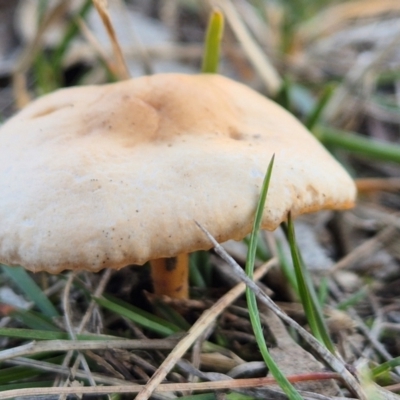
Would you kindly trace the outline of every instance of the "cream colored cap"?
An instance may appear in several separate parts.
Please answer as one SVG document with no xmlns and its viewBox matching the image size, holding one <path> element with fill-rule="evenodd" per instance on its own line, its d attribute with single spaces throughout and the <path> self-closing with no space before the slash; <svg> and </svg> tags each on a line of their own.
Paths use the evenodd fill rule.
<svg viewBox="0 0 400 400">
<path fill-rule="evenodd" d="M 263 228 L 273 230 L 283 221 L 290 209 L 294 216 L 323 209 L 344 209 L 352 207 L 356 193 L 355 185 L 345 171 L 295 118 L 279 106 L 245 86 L 218 75 L 196 75 L 160 74 L 102 86 L 78 87 L 60 90 L 36 100 L 2 126 L 0 130 L 0 262 L 11 265 L 19 264 L 33 271 L 45 270 L 54 273 L 67 269 L 83 269 L 97 271 L 104 267 L 120 268 L 130 264 L 142 264 L 151 259 L 174 256 L 181 253 L 210 248 L 209 240 L 193 221 L 199 221 L 220 243 L 229 239 L 241 239 L 250 232 L 263 178 L 272 155 L 277 155 L 262 224 Z"/>
</svg>

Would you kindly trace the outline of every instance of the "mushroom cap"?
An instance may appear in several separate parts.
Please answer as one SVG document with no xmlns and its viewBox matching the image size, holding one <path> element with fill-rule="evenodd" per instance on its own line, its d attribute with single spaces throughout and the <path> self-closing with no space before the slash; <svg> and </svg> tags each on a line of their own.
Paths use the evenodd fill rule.
<svg viewBox="0 0 400 400">
<path fill-rule="evenodd" d="M 356 193 L 355 185 L 347 173 L 300 123 L 284 109 L 244 85 L 218 75 L 203 75 L 159 74 L 101 86 L 78 87 L 63 89 L 37 99 L 3 125 L 0 130 L 0 261 L 9 265 L 21 265 L 30 270 L 57 273 L 65 269 L 82 269 L 97 271 L 105 267 L 120 268 L 130 264 L 142 264 L 149 260 L 212 247 L 209 240 L 193 221 L 199 221 L 220 243 L 229 239 L 241 239 L 250 232 L 264 176 L 271 157 L 275 153 L 275 162 L 261 227 L 272 231 L 284 220 L 291 209 L 293 216 L 322 209 L 346 209 L 353 206 Z"/>
</svg>

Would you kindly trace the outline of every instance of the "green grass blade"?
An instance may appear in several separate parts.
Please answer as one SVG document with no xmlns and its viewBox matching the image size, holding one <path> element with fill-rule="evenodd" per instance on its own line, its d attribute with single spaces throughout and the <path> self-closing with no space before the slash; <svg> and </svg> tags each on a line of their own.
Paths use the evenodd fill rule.
<svg viewBox="0 0 400 400">
<path fill-rule="evenodd" d="M 319 284 L 318 293 L 318 304 L 323 305 L 324 305 L 327 303 L 329 287 L 329 282 L 327 278 L 325 276 L 323 279 L 322 277 Z"/>
<path fill-rule="evenodd" d="M 212 266 L 209 259 L 209 253 L 205 251 L 198 251 L 190 254 L 189 268 L 189 277 L 191 285 L 200 288 L 205 289 L 211 285 Z"/>
<path fill-rule="evenodd" d="M 284 108 L 289 111 L 293 110 L 292 109 L 291 94 L 291 88 L 292 86 L 290 81 L 288 77 L 286 76 L 285 76 L 282 83 L 280 88 L 274 99 L 274 101 L 281 105 Z"/>
<path fill-rule="evenodd" d="M 294 225 L 290 213 L 289 213 L 286 233 L 288 238 L 290 248 L 298 286 L 300 298 L 309 324 L 313 335 L 333 353 L 335 352 L 334 346 L 329 335 L 325 322 L 324 316 L 321 308 L 307 269 L 304 267 L 303 262 L 296 243 Z"/>
<path fill-rule="evenodd" d="M 42 95 L 51 92 L 55 90 L 59 87 L 59 81 L 58 83 L 56 77 L 54 74 L 54 69 L 46 54 L 42 52 L 39 52 L 36 57 L 33 64 L 33 71 L 35 79 L 35 84 L 39 94 Z"/>
<path fill-rule="evenodd" d="M 163 318 L 167 321 L 175 325 L 182 331 L 188 331 L 192 326 L 186 321 L 184 317 L 169 305 L 157 300 L 153 304 L 154 310 L 156 314 Z"/>
<path fill-rule="evenodd" d="M 327 127 L 318 126 L 315 130 L 316 137 L 325 145 L 343 149 L 365 157 L 377 160 L 389 162 L 400 163 L 400 145 L 393 143 L 387 143 L 365 137 L 355 133 Z"/>
<path fill-rule="evenodd" d="M 264 338 L 255 295 L 248 287 L 246 290 L 246 295 L 250 318 L 255 336 L 261 353 L 266 364 L 281 388 L 286 393 L 290 400 L 301 400 L 302 398 L 296 390 L 287 379 L 280 370 L 278 366 L 270 355 Z M 270 162 L 262 187 L 261 193 L 257 207 L 247 255 L 246 266 L 246 273 L 251 279 L 253 276 L 254 266 L 258 241 L 258 234 L 260 227 L 272 172 L 274 160 L 274 155 Z"/>
<path fill-rule="evenodd" d="M 372 369 L 372 376 L 375 378 L 380 375 L 386 372 L 399 366 L 400 366 L 400 357 L 397 357 L 385 362 L 378 366 Z"/>
<path fill-rule="evenodd" d="M 28 388 L 35 388 L 50 387 L 54 384 L 54 380 L 50 381 L 40 381 L 19 383 L 14 384 L 0 385 L 0 392 L 4 391 L 21 389 Z"/>
<path fill-rule="evenodd" d="M 280 264 L 283 274 L 287 280 L 290 286 L 294 291 L 297 296 L 299 297 L 299 291 L 296 278 L 295 272 L 293 266 L 293 264 L 288 259 L 283 249 L 282 243 L 278 240 L 277 243 L 277 252 L 279 260 L 279 264 Z"/>
<path fill-rule="evenodd" d="M 218 400 L 219 397 L 214 393 L 205 393 L 201 394 L 198 394 L 181 397 L 179 398 L 182 400 Z M 250 396 L 245 395 L 238 393 L 230 393 L 223 396 L 228 400 L 255 400 L 255 398 Z"/>
<path fill-rule="evenodd" d="M 203 57 L 202 67 L 201 69 L 202 73 L 217 73 L 219 64 L 220 54 L 220 46 L 223 34 L 224 26 L 224 17 L 221 11 L 217 10 L 213 10 L 210 17 L 207 29 L 205 40 L 205 45 Z"/>
<path fill-rule="evenodd" d="M 253 272 L 256 255 L 258 244 L 258 233 L 260 229 L 261 222 L 264 209 L 269 186 L 273 168 L 274 160 L 275 156 L 273 156 L 269 164 L 265 178 L 263 183 L 259 200 L 256 211 L 253 227 L 250 238 L 248 251 L 247 255 L 246 266 L 246 271 L 247 275 L 251 278 L 253 277 Z"/>
<path fill-rule="evenodd" d="M 312 130 L 317 123 L 319 122 L 323 112 L 331 97 L 334 91 L 334 86 L 332 85 L 329 85 L 325 86 L 322 94 L 318 102 L 315 106 L 314 108 L 308 116 L 305 122 L 305 126 L 310 130 Z"/>
<path fill-rule="evenodd" d="M 217 398 L 215 394 L 213 393 L 206 393 L 202 394 L 198 394 L 180 397 L 181 400 L 217 400 Z"/>
<path fill-rule="evenodd" d="M 159 334 L 163 336 L 168 336 L 180 331 L 182 330 L 173 324 L 144 311 L 136 307 L 107 295 L 107 299 L 106 297 L 95 298 L 94 300 L 103 307 L 133 321 L 139 325 Z"/>
<path fill-rule="evenodd" d="M 13 328 L 0 328 L 0 336 L 34 340 L 67 340 L 71 338 L 67 332 L 32 329 Z M 113 336 L 106 335 L 86 334 L 77 334 L 77 340 L 109 340 L 111 339 L 116 340 L 121 338 Z"/>
<path fill-rule="evenodd" d="M 250 396 L 239 393 L 234 393 L 236 392 L 228 394 L 227 394 L 226 398 L 229 400 L 256 400 L 257 398 Z"/>
<path fill-rule="evenodd" d="M 268 248 L 264 242 L 261 236 L 262 235 L 258 235 L 256 253 L 255 255 L 256 259 L 260 260 L 264 262 L 271 258 L 271 256 Z M 242 241 L 249 247 L 250 242 L 250 238 L 249 237 L 245 237 Z"/>
<path fill-rule="evenodd" d="M 30 379 L 42 375 L 47 374 L 49 372 L 26 366 L 13 366 L 11 367 L 7 367 L 0 369 L 0 385 L 5 385 L 15 381 L 17 384 L 23 380 Z M 41 353 L 43 354 L 37 354 L 29 358 L 36 360 L 41 360 L 50 363 L 58 365 L 62 364 L 65 356 L 61 355 L 50 357 L 48 355 Z M 34 385 L 34 382 L 29 383 Z"/>
<path fill-rule="evenodd" d="M 62 40 L 54 52 L 51 59 L 52 60 L 53 70 L 56 76 L 61 76 L 61 67 L 62 61 L 71 43 L 75 36 L 79 34 L 79 28 L 76 22 L 75 18 L 71 18 L 71 21 Z M 86 0 L 78 11 L 76 15 L 84 19 L 87 14 L 92 6 L 92 0 Z"/>
<path fill-rule="evenodd" d="M 368 292 L 367 287 L 362 287 L 362 288 L 353 294 L 347 299 L 343 301 L 338 303 L 336 307 L 339 310 L 345 311 L 346 310 L 350 307 L 354 306 L 362 300 L 368 295 Z"/>
<path fill-rule="evenodd" d="M 0 369 L 0 387 L 6 386 L 4 390 L 8 390 L 7 387 L 11 382 L 17 382 L 22 380 L 26 380 L 40 375 L 40 372 L 29 367 L 16 366 L 18 367 L 12 367 Z M 18 383 L 15 384 L 18 385 Z"/>
<path fill-rule="evenodd" d="M 44 315 L 51 318 L 59 316 L 58 311 L 39 287 L 29 275 L 22 267 L 9 267 L 1 264 L 3 271 L 14 283 L 37 307 Z"/>
<path fill-rule="evenodd" d="M 42 314 L 29 310 L 18 309 L 14 309 L 9 315 L 21 321 L 25 325 L 32 329 L 37 330 L 45 330 L 56 331 L 60 329 L 54 324 L 50 318 Z"/>
</svg>

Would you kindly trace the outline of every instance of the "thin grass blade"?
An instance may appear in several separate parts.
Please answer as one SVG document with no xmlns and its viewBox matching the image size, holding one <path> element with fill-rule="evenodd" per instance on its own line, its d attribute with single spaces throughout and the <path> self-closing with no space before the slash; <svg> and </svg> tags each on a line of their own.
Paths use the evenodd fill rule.
<svg viewBox="0 0 400 400">
<path fill-rule="evenodd" d="M 54 331 L 33 329 L 13 328 L 0 328 L 0 336 L 35 340 L 68 340 L 70 337 L 68 333 L 59 331 Z M 77 340 L 108 340 L 112 339 L 115 340 L 119 338 L 115 336 L 104 335 L 88 334 L 77 334 Z"/>
<path fill-rule="evenodd" d="M 311 131 L 314 127 L 320 120 L 324 110 L 330 99 L 331 98 L 334 91 L 334 86 L 332 85 L 329 85 L 325 86 L 322 94 L 318 102 L 314 108 L 308 116 L 305 122 L 305 126 Z"/>
<path fill-rule="evenodd" d="M 294 291 L 299 298 L 299 291 L 296 278 L 295 272 L 293 266 L 293 265 L 288 259 L 283 249 L 282 243 L 279 240 L 277 243 L 277 252 L 279 260 L 279 263 L 281 267 L 282 271 L 290 286 Z"/>
<path fill-rule="evenodd" d="M 190 282 L 193 286 L 200 288 L 205 289 L 211 285 L 211 274 L 212 266 L 209 260 L 209 256 L 208 252 L 204 251 L 198 251 L 190 254 L 189 274 Z"/>
<path fill-rule="evenodd" d="M 118 314 L 122 317 L 128 318 L 138 324 L 163 336 L 168 336 L 181 330 L 180 328 L 169 322 L 155 316 L 155 315 L 148 313 L 120 300 L 115 299 L 108 295 L 107 297 L 95 298 L 95 301 L 102 306 Z"/>
<path fill-rule="evenodd" d="M 22 267 L 10 267 L 2 265 L 2 270 L 14 283 L 37 307 L 44 315 L 51 318 L 59 316 L 58 311 L 39 287 L 29 275 Z"/>
<path fill-rule="evenodd" d="M 283 374 L 269 353 L 264 337 L 260 319 L 255 295 L 253 291 L 248 288 L 246 290 L 246 295 L 250 318 L 255 336 L 261 353 L 266 364 L 282 389 L 291 400 L 300 400 L 303 398 L 300 395 Z M 257 207 L 256 213 L 250 240 L 246 263 L 246 273 L 252 280 L 253 276 L 258 239 L 258 234 L 260 227 L 272 172 L 274 160 L 274 155 L 269 164 L 265 178 L 262 187 L 261 193 Z"/>
<path fill-rule="evenodd" d="M 377 160 L 388 162 L 392 162 L 400 164 L 400 145 L 393 143 L 389 143 L 367 138 L 356 133 L 332 128 L 324 126 L 318 126 L 314 131 L 316 136 L 324 145 L 331 146 L 349 151 L 358 155 Z"/>
<path fill-rule="evenodd" d="M 296 241 L 293 221 L 291 217 L 291 212 L 288 215 L 287 231 L 286 231 L 290 248 L 298 286 L 300 298 L 309 324 L 314 336 L 322 343 L 333 353 L 335 353 L 335 349 L 328 332 L 322 310 L 307 270 L 304 266 Z"/>
<path fill-rule="evenodd" d="M 20 309 L 14 309 L 9 315 L 21 321 L 25 325 L 32 329 L 37 330 L 45 330 L 56 331 L 60 329 L 54 324 L 50 318 L 42 314 L 31 311 Z"/>
<path fill-rule="evenodd" d="M 367 287 L 362 287 L 361 289 L 356 292 L 344 301 L 338 303 L 336 307 L 339 310 L 345 311 L 346 310 L 350 307 L 354 306 L 362 300 L 368 295 L 368 291 Z"/>
<path fill-rule="evenodd" d="M 176 326 L 185 331 L 189 330 L 191 326 L 180 313 L 179 313 L 168 304 L 166 304 L 160 301 L 156 301 L 153 305 L 155 313 L 171 323 Z"/>
<path fill-rule="evenodd" d="M 54 67 L 54 73 L 61 77 L 61 69 L 62 61 L 73 40 L 79 33 L 79 29 L 76 19 L 72 19 L 68 27 L 62 40 L 54 52 L 52 56 L 52 63 Z M 86 0 L 78 11 L 76 15 L 84 19 L 90 10 L 92 6 L 92 0 Z"/>
<path fill-rule="evenodd" d="M 202 66 L 201 71 L 204 73 L 217 73 L 219 64 L 220 56 L 220 46 L 223 34 L 224 26 L 224 17 L 221 11 L 217 10 L 213 10 L 210 17 L 208 25 L 206 34 L 205 43 Z"/>
<path fill-rule="evenodd" d="M 274 98 L 275 101 L 287 110 L 291 111 L 292 107 L 291 98 L 291 83 L 288 77 L 284 77 L 284 78 L 278 92 Z"/>
<path fill-rule="evenodd" d="M 378 366 L 372 369 L 372 376 L 375 378 L 380 375 L 397 367 L 400 366 L 400 357 L 397 357 L 385 362 Z"/>
</svg>

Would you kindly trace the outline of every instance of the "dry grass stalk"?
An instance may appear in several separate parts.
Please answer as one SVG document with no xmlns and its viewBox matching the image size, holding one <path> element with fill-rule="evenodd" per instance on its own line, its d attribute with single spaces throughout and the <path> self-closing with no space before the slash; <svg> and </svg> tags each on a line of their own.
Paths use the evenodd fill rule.
<svg viewBox="0 0 400 400">
<path fill-rule="evenodd" d="M 365 241 L 357 247 L 344 257 L 331 268 L 328 272 L 329 276 L 341 269 L 348 268 L 352 266 L 357 262 L 373 254 L 382 247 L 386 240 L 388 240 L 395 234 L 397 227 L 390 225 L 383 229 L 371 239 Z"/>
<path fill-rule="evenodd" d="M 399 124 L 400 122 L 400 117 L 399 113 L 393 110 L 389 110 L 379 104 L 372 101 L 367 100 L 365 106 L 365 111 L 367 115 L 374 118 L 379 121 L 392 123 L 395 124 Z"/>
<path fill-rule="evenodd" d="M 254 293 L 261 302 L 291 327 L 295 329 L 298 333 L 319 355 L 333 370 L 340 374 L 341 377 L 353 394 L 357 395 L 360 400 L 368 400 L 367 396 L 357 380 L 349 371 L 343 361 L 339 358 L 332 354 L 313 336 L 295 321 L 293 320 L 278 307 L 259 287 L 250 279 L 247 276 L 241 268 L 231 256 L 229 256 L 223 248 L 207 230 L 196 222 L 198 226 L 210 240 L 214 247 L 215 252 L 229 264 L 234 274 L 242 280 Z"/>
<path fill-rule="evenodd" d="M 130 74 L 124 57 L 116 35 L 107 7 L 107 0 L 93 0 L 93 3 L 103 23 L 111 42 L 113 50 L 116 63 L 116 69 L 118 72 L 118 77 L 122 80 L 130 78 Z"/>
<path fill-rule="evenodd" d="M 345 2 L 325 8 L 310 20 L 305 22 L 300 28 L 297 33 L 299 42 L 309 42 L 340 30 L 346 25 L 363 18 L 368 19 L 376 18 L 378 19 L 383 15 L 400 13 L 400 3 L 396 0 L 357 0 L 359 1 Z"/>
<path fill-rule="evenodd" d="M 226 294 L 222 297 L 209 309 L 205 311 L 193 325 L 187 334 L 167 357 L 153 376 L 141 390 L 135 400 L 147 400 L 178 361 L 209 326 L 213 324 L 218 316 L 241 295 L 245 292 L 246 287 L 244 283 L 239 283 Z M 273 266 L 277 264 L 277 259 L 274 258 L 264 264 L 255 271 L 254 278 L 255 280 L 259 280 Z"/>
<path fill-rule="evenodd" d="M 31 97 L 27 88 L 26 74 L 31 66 L 37 53 L 41 48 L 43 36 L 47 29 L 61 18 L 63 17 L 67 9 L 69 2 L 64 1 L 60 1 L 46 13 L 37 29 L 36 33 L 29 44 L 26 45 L 14 69 L 12 76 L 14 97 L 17 108 L 22 108 L 28 104 L 31 100 Z"/>
<path fill-rule="evenodd" d="M 65 312 L 64 316 L 67 328 L 70 335 L 73 340 L 76 340 L 75 332 L 72 327 L 69 304 L 69 298 L 70 286 L 76 274 L 71 273 L 67 282 L 63 295 L 64 312 Z M 91 316 L 96 306 L 96 302 L 92 299 L 85 313 L 77 330 L 76 334 L 82 333 L 88 323 Z M 112 270 L 107 269 L 104 273 L 94 294 L 95 298 L 101 296 L 112 274 Z M 64 367 L 68 366 L 70 362 L 73 355 L 73 351 L 69 350 L 64 359 L 62 365 Z M 75 360 L 72 371 L 76 371 L 79 365 L 81 356 Z M 60 385 L 57 379 L 54 386 Z M 89 373 L 89 368 L 87 367 L 85 372 Z M 69 381 L 68 380 L 64 382 L 65 386 Z M 91 383 L 94 383 L 93 379 L 90 379 Z"/>
<path fill-rule="evenodd" d="M 127 384 L 123 381 L 117 386 L 80 387 L 64 388 L 40 388 L 18 389 L 0 392 L 0 400 L 10 399 L 15 397 L 62 394 L 74 394 L 78 395 L 87 394 L 98 394 L 125 393 L 138 393 L 143 387 L 143 385 L 135 384 Z M 155 390 L 156 393 L 161 393 L 192 390 L 195 391 L 208 391 L 232 389 L 236 390 L 247 388 L 259 388 L 276 384 L 275 379 L 268 377 L 264 378 L 234 379 L 217 381 L 194 383 L 175 383 L 159 384 Z M 288 376 L 288 380 L 294 383 L 310 380 L 340 379 L 339 375 L 335 373 L 323 372 L 325 373 L 301 374 L 293 376 Z"/>
<path fill-rule="evenodd" d="M 7 363 L 12 365 L 28 367 L 43 371 L 47 371 L 51 373 L 56 373 L 66 377 L 66 383 L 71 376 L 71 369 L 67 367 L 53 364 L 48 362 L 42 361 L 33 360 L 28 358 L 19 357 L 8 361 Z M 101 374 L 96 373 L 92 373 L 91 375 L 96 384 L 94 386 L 97 384 L 114 385 L 127 385 L 130 383 L 122 379 L 115 378 Z M 88 379 L 86 371 L 78 370 L 73 373 L 74 378 L 84 379 Z M 62 396 L 66 396 L 65 392 Z"/>
<path fill-rule="evenodd" d="M 178 339 L 126 339 L 116 340 L 111 339 L 109 340 L 53 340 L 46 340 L 38 342 L 31 342 L 9 349 L 0 351 L 0 361 L 2 362 L 17 357 L 26 356 L 34 354 L 42 353 L 46 351 L 59 351 L 92 350 L 131 349 L 139 349 L 143 350 L 147 349 L 154 350 L 168 350 L 173 348 L 179 342 Z"/>
<path fill-rule="evenodd" d="M 81 351 L 90 350 L 121 349 L 160 349 L 167 350 L 171 349 L 179 343 L 179 339 L 131 339 L 112 339 L 108 340 L 76 340 L 56 340 L 42 341 L 38 342 L 34 341 L 17 347 L 0 351 L 0 362 L 2 362 L 17 357 L 32 355 L 44 352 L 70 351 L 81 350 Z"/>
<path fill-rule="evenodd" d="M 261 78 L 271 96 L 275 95 L 281 87 L 282 81 L 278 73 L 275 68 L 269 60 L 264 52 L 253 38 L 244 24 L 240 16 L 232 2 L 229 0 L 212 0 L 211 4 L 216 7 L 221 9 L 225 15 L 229 24 L 248 57 L 250 61 Z"/>
<path fill-rule="evenodd" d="M 106 64 L 109 70 L 116 74 L 119 72 L 115 69 L 115 65 L 110 60 L 106 52 L 86 23 L 81 17 L 76 18 L 76 22 L 78 25 L 82 34 L 87 41 L 90 45 L 96 52 L 99 56 L 102 61 Z"/>
<path fill-rule="evenodd" d="M 356 185 L 359 192 L 366 193 L 384 191 L 400 191 L 400 178 L 361 178 L 355 180 Z"/>
</svg>

